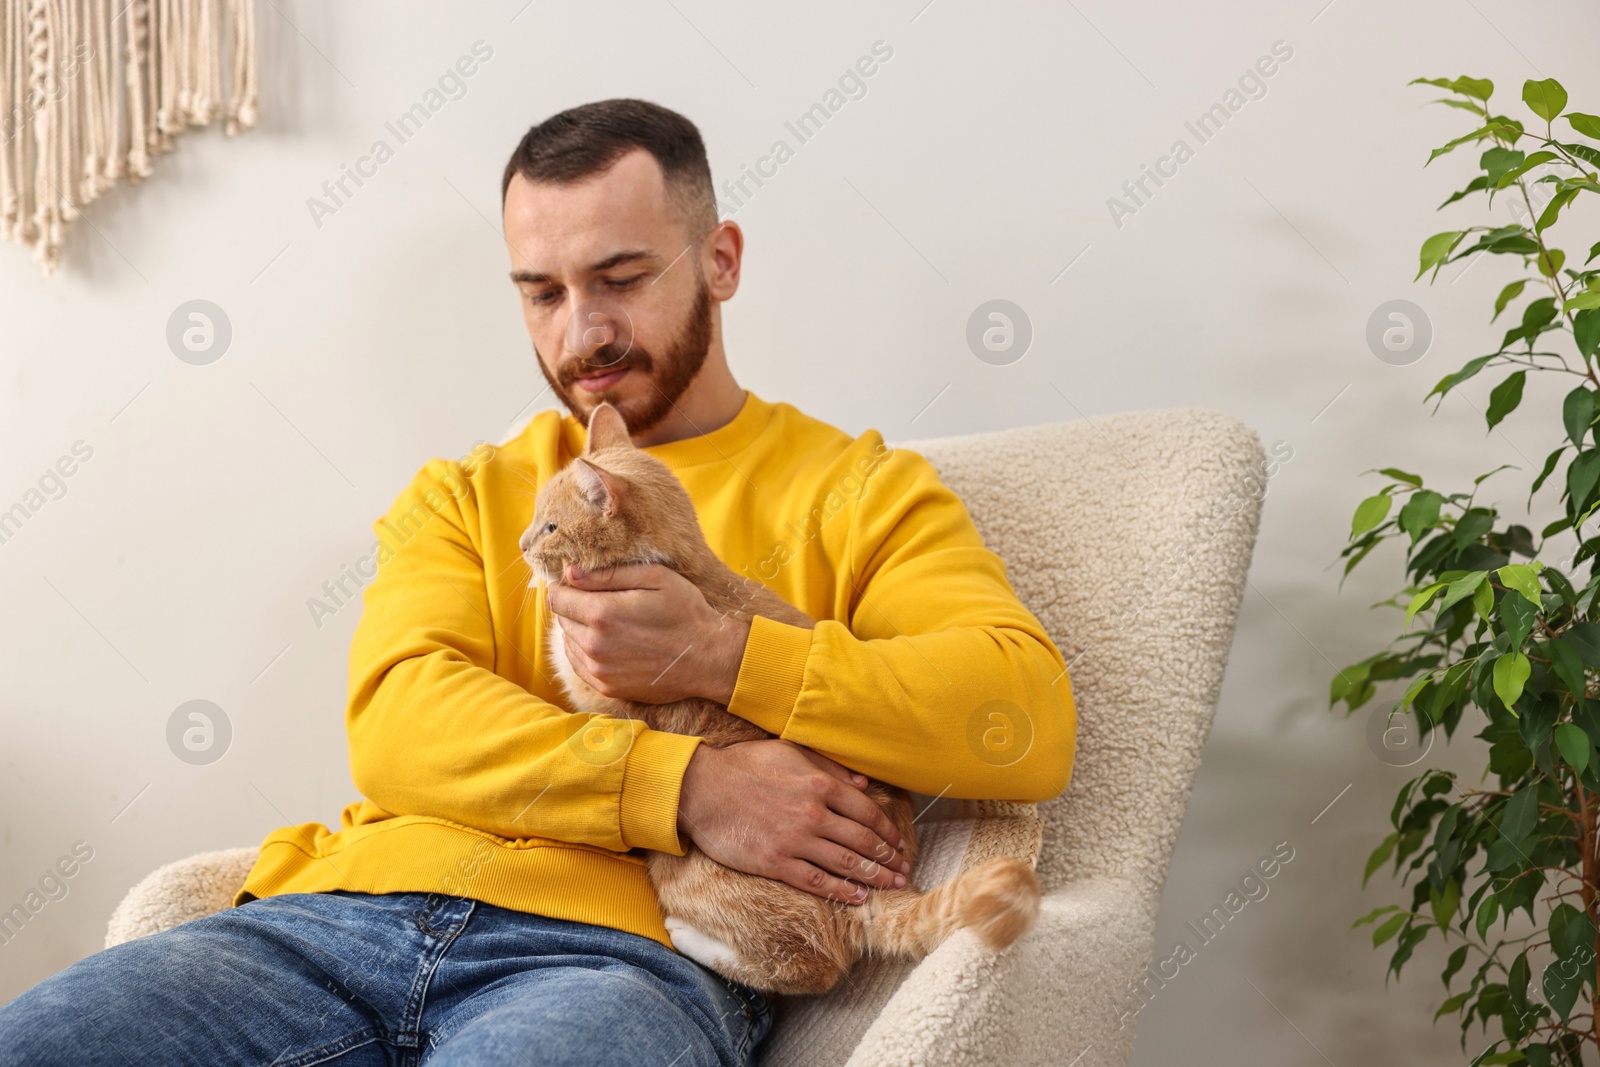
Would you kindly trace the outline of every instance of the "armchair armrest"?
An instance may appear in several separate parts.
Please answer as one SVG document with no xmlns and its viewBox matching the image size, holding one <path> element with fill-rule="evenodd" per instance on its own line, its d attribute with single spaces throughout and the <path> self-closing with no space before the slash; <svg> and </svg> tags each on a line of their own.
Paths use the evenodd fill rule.
<svg viewBox="0 0 1600 1067">
<path fill-rule="evenodd" d="M 109 920 L 105 946 L 109 948 L 127 941 L 162 931 L 228 908 L 258 856 L 258 847 L 252 846 L 198 854 L 162 866 L 135 885 L 117 906 Z"/>
<path fill-rule="evenodd" d="M 1123 1067 L 1132 1053 L 1137 1005 L 1133 984 L 1151 958 L 1155 918 L 1143 888 L 1118 879 L 1099 877 L 1069 884 L 1045 896 L 1036 928 L 1005 952 L 995 957 L 968 931 L 957 932 L 912 972 L 851 1054 L 847 1067 L 951 1067 L 973 1063 L 1044 1067 Z"/>
</svg>

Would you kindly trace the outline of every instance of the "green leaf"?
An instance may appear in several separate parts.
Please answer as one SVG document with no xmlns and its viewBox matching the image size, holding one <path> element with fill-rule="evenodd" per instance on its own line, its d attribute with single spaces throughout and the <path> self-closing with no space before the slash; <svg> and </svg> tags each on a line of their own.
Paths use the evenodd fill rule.
<svg viewBox="0 0 1600 1067">
<path fill-rule="evenodd" d="M 1530 490 L 1529 501 L 1531 505 L 1531 498 L 1545 482 L 1556 466 L 1564 450 L 1564 445 L 1555 449 L 1547 456 L 1540 474 L 1534 482 Z M 1547 526 L 1540 537 L 1548 537 L 1553 531 Z M 1559 521 L 1566 522 L 1570 520 L 1564 519 Z"/>
<path fill-rule="evenodd" d="M 1436 1021 L 1443 1016 L 1460 1010 L 1473 993 L 1472 989 L 1462 993 L 1454 995 L 1446 999 L 1436 1013 L 1433 1019 Z"/>
<path fill-rule="evenodd" d="M 1571 112 L 1565 116 L 1570 125 L 1580 134 L 1600 140 L 1600 117 L 1578 112 Z"/>
<path fill-rule="evenodd" d="M 1373 932 L 1372 939 L 1373 947 L 1376 948 L 1394 936 L 1411 916 L 1407 913 L 1402 913 L 1393 916 L 1382 924 Z"/>
<path fill-rule="evenodd" d="M 1459 370 L 1441 379 L 1424 399 L 1425 400 L 1436 394 L 1443 395 L 1456 386 L 1473 377 L 1486 365 L 1492 360 L 1496 358 L 1497 354 L 1476 357 L 1468 362 Z"/>
<path fill-rule="evenodd" d="M 1565 254 L 1563 250 L 1557 249 L 1547 249 L 1540 253 L 1536 262 L 1541 275 L 1547 278 L 1553 278 L 1557 276 L 1565 262 Z"/>
<path fill-rule="evenodd" d="M 1386 905 L 1376 908 L 1365 916 L 1355 921 L 1352 925 L 1352 929 L 1374 922 L 1380 916 L 1400 910 L 1397 905 Z"/>
<path fill-rule="evenodd" d="M 1448 668 L 1433 694 L 1430 713 L 1435 721 L 1441 720 L 1448 709 L 1464 692 L 1471 680 L 1472 670 L 1475 664 L 1471 661 L 1463 661 Z M 1488 582 L 1479 587 L 1480 591 L 1489 589 Z"/>
<path fill-rule="evenodd" d="M 1422 480 L 1419 476 L 1394 468 L 1384 468 L 1377 471 L 1380 473 L 1418 489 L 1422 488 Z"/>
<path fill-rule="evenodd" d="M 1442 613 L 1463 599 L 1474 594 L 1479 585 L 1487 581 L 1488 571 L 1473 571 L 1449 583 L 1448 590 L 1437 606 L 1437 613 Z"/>
<path fill-rule="evenodd" d="M 1568 187 L 1558 192 L 1540 214 L 1535 223 L 1535 233 L 1542 233 L 1556 221 L 1563 207 L 1577 195 L 1578 191 L 1577 187 Z"/>
<path fill-rule="evenodd" d="M 1573 648 L 1579 655 L 1585 665 L 1592 668 L 1600 668 L 1600 624 L 1589 622 L 1580 622 L 1569 627 L 1561 636 L 1560 640 Z"/>
<path fill-rule="evenodd" d="M 1512 648 L 1519 648 L 1532 630 L 1540 609 L 1519 593 L 1513 595 L 1509 593 L 1500 600 L 1499 610 L 1500 618 L 1504 627 L 1508 646 Z"/>
<path fill-rule="evenodd" d="M 1517 956 L 1508 972 L 1507 987 L 1508 998 L 1515 1009 L 1520 1013 L 1525 1012 L 1527 1008 L 1527 989 L 1530 978 L 1530 968 L 1525 951 Z"/>
<path fill-rule="evenodd" d="M 1582 969 L 1571 962 L 1565 966 L 1559 961 L 1547 966 L 1544 971 L 1542 983 L 1546 1001 L 1564 1023 L 1567 1019 L 1575 1002 L 1582 983 Z"/>
<path fill-rule="evenodd" d="M 1584 439 L 1594 419 L 1596 393 L 1586 386 L 1578 386 L 1566 396 L 1563 403 L 1563 422 L 1569 437 L 1580 450 L 1584 447 Z"/>
<path fill-rule="evenodd" d="M 1447 587 L 1448 583 L 1440 582 L 1429 586 L 1415 595 L 1407 609 L 1404 628 L 1408 630 L 1410 622 L 1417 612 L 1422 609 L 1433 596 L 1438 591 Z"/>
<path fill-rule="evenodd" d="M 1586 359 L 1592 356 L 1600 345 L 1600 309 L 1586 309 L 1578 311 L 1574 317 L 1573 328 L 1575 342 L 1580 354 Z"/>
<path fill-rule="evenodd" d="M 1564 517 L 1549 524 L 1541 530 L 1541 537 L 1547 538 L 1571 526 L 1571 517 Z"/>
<path fill-rule="evenodd" d="M 1498 914 L 1499 906 L 1498 898 L 1494 893 L 1490 893 L 1481 904 L 1476 915 L 1475 924 L 1477 934 L 1480 941 L 1485 940 L 1487 931 Z"/>
<path fill-rule="evenodd" d="M 1415 78 L 1406 85 L 1425 84 L 1445 89 L 1452 92 L 1486 102 L 1493 93 L 1493 84 L 1491 80 L 1462 76 L 1456 79 L 1434 78 Z"/>
<path fill-rule="evenodd" d="M 1492 615 L 1494 604 L 1494 594 L 1492 586 L 1486 582 L 1479 586 L 1473 594 L 1473 607 L 1476 614 L 1486 622 L 1492 622 Z"/>
<path fill-rule="evenodd" d="M 1563 306 L 1563 311 L 1574 311 L 1591 309 L 1600 307 L 1600 290 L 1588 290 L 1566 300 Z"/>
<path fill-rule="evenodd" d="M 1526 656 L 1521 651 L 1512 651 L 1501 655 L 1495 662 L 1493 670 L 1493 687 L 1495 692 L 1501 699 L 1513 715 L 1517 714 L 1514 705 L 1521 694 L 1531 671 L 1531 666 Z"/>
<path fill-rule="evenodd" d="M 1529 228 L 1520 224 L 1513 224 L 1490 230 L 1481 234 L 1476 243 L 1454 254 L 1451 258 L 1458 259 L 1483 250 L 1498 254 L 1530 255 L 1538 251 L 1538 245 L 1533 239 Z"/>
<path fill-rule="evenodd" d="M 1564 761 L 1580 773 L 1589 765 L 1593 744 L 1582 729 L 1570 723 L 1560 723 L 1555 728 L 1554 739 Z"/>
<path fill-rule="evenodd" d="M 1593 165 L 1600 166 L 1600 152 L 1591 146 L 1580 144 L 1555 142 L 1558 146 L 1572 155 Z"/>
<path fill-rule="evenodd" d="M 1480 509 L 1473 509 L 1458 520 L 1452 534 L 1453 542 L 1458 550 L 1463 549 L 1468 545 L 1478 542 L 1492 527 L 1493 515 Z"/>
<path fill-rule="evenodd" d="M 1570 643 L 1559 638 L 1546 642 L 1553 670 L 1569 692 L 1581 699 L 1585 695 L 1586 685 L 1583 662 L 1579 654 Z"/>
<path fill-rule="evenodd" d="M 1351 557 L 1342 572 L 1346 576 L 1375 548 L 1383 541 L 1375 535 L 1366 540 L 1357 553 Z"/>
<path fill-rule="evenodd" d="M 1454 139 L 1442 146 L 1436 148 L 1431 151 L 1425 166 L 1430 164 L 1439 157 L 1452 151 L 1463 144 L 1480 141 L 1493 135 L 1497 124 L 1490 123 L 1465 135 Z"/>
<path fill-rule="evenodd" d="M 1575 511 L 1581 511 L 1600 478 L 1600 450 L 1590 448 L 1580 452 L 1569 465 L 1567 472 L 1567 484 L 1571 505 Z"/>
<path fill-rule="evenodd" d="M 1555 153 L 1546 151 L 1536 152 L 1517 162 L 1508 170 L 1500 174 L 1494 183 L 1498 189 L 1504 189 L 1514 181 L 1534 168 L 1543 164 L 1559 158 Z"/>
<path fill-rule="evenodd" d="M 1437 211 L 1475 192 L 1487 189 L 1491 183 L 1487 175 L 1479 175 L 1470 182 L 1467 186 L 1453 194 L 1445 201 L 1438 206 Z M 1439 101 L 1457 106 L 1467 107 L 1467 105 L 1454 101 Z"/>
<path fill-rule="evenodd" d="M 1552 122 L 1564 110 L 1568 100 L 1567 92 L 1555 79 L 1546 79 L 1537 81 L 1529 79 L 1524 85 L 1522 95 L 1524 101 L 1534 113 L 1548 122 Z"/>
<path fill-rule="evenodd" d="M 1587 973 L 1594 962 L 1593 950 L 1596 938 L 1596 929 L 1586 913 L 1570 904 L 1563 902 L 1552 910 L 1548 923 L 1551 947 L 1559 959 L 1576 959 L 1581 966 L 1581 971 Z"/>
<path fill-rule="evenodd" d="M 1348 699 L 1367 687 L 1371 664 L 1379 657 L 1375 656 L 1359 663 L 1348 666 L 1337 672 L 1330 682 L 1330 707 L 1342 700 Z"/>
<path fill-rule="evenodd" d="M 1377 526 L 1387 517 L 1392 501 L 1390 496 L 1386 492 L 1377 494 L 1362 501 L 1355 510 L 1352 522 L 1351 539 L 1353 540 Z"/>
<path fill-rule="evenodd" d="M 1503 464 L 1498 467 L 1478 476 L 1474 480 L 1474 486 L 1480 485 L 1490 477 L 1502 470 L 1509 469 L 1515 469 L 1514 465 L 1508 464 Z M 1486 524 L 1480 532 L 1487 532 L 1488 524 L 1492 523 L 1492 517 L 1489 512 L 1483 509 L 1474 509 L 1469 515 L 1476 515 L 1484 517 Z M 1476 539 L 1476 533 L 1472 539 Z"/>
<path fill-rule="evenodd" d="M 1542 577 L 1549 582 L 1551 591 L 1557 594 L 1568 609 L 1577 612 L 1577 593 L 1568 579 L 1558 568 L 1548 568 L 1541 571 Z"/>
<path fill-rule="evenodd" d="M 1460 897 L 1460 882 L 1451 877 L 1446 882 L 1442 892 L 1430 889 L 1431 910 L 1442 932 L 1448 927 L 1459 905 Z"/>
<path fill-rule="evenodd" d="M 1519 370 L 1511 375 L 1491 392 L 1489 405 L 1486 415 L 1487 424 L 1491 430 L 1521 403 L 1526 376 L 1526 372 Z"/>
<path fill-rule="evenodd" d="M 1480 165 L 1491 183 L 1498 184 L 1503 176 L 1524 162 L 1526 157 L 1523 151 L 1496 146 L 1487 150 L 1480 156 Z"/>
<path fill-rule="evenodd" d="M 1430 268 L 1440 266 L 1466 234 L 1466 231 L 1446 231 L 1429 237 L 1423 244 L 1420 253 L 1420 267 L 1414 279 L 1418 278 Z"/>
<path fill-rule="evenodd" d="M 1437 524 L 1443 499 L 1439 493 L 1425 490 L 1413 493 L 1408 501 L 1401 509 L 1397 517 L 1400 527 L 1410 535 L 1411 543 L 1415 544 L 1425 532 Z"/>
<path fill-rule="evenodd" d="M 1440 978 L 1448 990 L 1452 977 L 1460 971 L 1466 960 L 1468 949 L 1468 945 L 1462 945 L 1455 950 L 1448 959 L 1446 968 Z"/>
<path fill-rule="evenodd" d="M 1364 889 L 1372 874 L 1376 872 L 1390 857 L 1394 852 L 1399 836 L 1398 832 L 1388 835 L 1384 841 L 1370 854 L 1365 867 L 1362 885 Z M 1381 914 L 1381 909 L 1373 914 Z"/>
<path fill-rule="evenodd" d="M 1538 817 L 1537 802 L 1537 787 L 1534 783 L 1525 786 L 1512 796 L 1503 808 L 1498 829 L 1502 838 L 1515 844 L 1520 844 L 1536 826 Z"/>
<path fill-rule="evenodd" d="M 1494 305 L 1495 312 L 1491 319 L 1491 324 L 1502 313 L 1507 305 L 1522 293 L 1527 283 L 1527 279 L 1521 279 L 1506 285 L 1497 298 Z M 1600 248 L 1600 244 L 1595 247 Z"/>
<path fill-rule="evenodd" d="M 1502 585 L 1521 594 L 1537 609 L 1541 604 L 1542 589 L 1538 577 L 1542 564 L 1511 564 L 1500 568 L 1496 573 Z"/>
<path fill-rule="evenodd" d="M 1406 691 L 1400 703 L 1400 710 L 1409 709 L 1419 693 L 1434 681 L 1430 674 L 1424 673 L 1412 682 Z"/>
</svg>

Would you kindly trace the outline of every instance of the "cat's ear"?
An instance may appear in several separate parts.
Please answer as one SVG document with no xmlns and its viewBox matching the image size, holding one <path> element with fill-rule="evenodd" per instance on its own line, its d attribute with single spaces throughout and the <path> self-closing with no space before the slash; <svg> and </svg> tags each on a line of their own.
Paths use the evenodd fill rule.
<svg viewBox="0 0 1600 1067">
<path fill-rule="evenodd" d="M 591 415 L 589 422 L 585 454 L 591 454 L 605 448 L 620 446 L 625 447 L 633 447 L 624 419 L 613 405 L 605 401 L 597 407 Z"/>
<path fill-rule="evenodd" d="M 615 516 L 619 511 L 624 483 L 620 478 L 581 457 L 574 459 L 574 472 L 577 485 L 585 498 L 609 518 Z"/>
</svg>

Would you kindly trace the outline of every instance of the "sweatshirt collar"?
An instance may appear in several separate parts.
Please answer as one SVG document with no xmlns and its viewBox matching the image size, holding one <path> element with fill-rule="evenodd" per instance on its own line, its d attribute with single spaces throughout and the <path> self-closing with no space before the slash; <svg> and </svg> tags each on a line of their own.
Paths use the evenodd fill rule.
<svg viewBox="0 0 1600 1067">
<path fill-rule="evenodd" d="M 656 458 L 675 471 L 729 459 L 752 443 L 769 425 L 775 407 L 746 388 L 744 402 L 735 417 L 726 424 L 707 433 L 671 442 L 644 447 L 642 451 Z M 570 414 L 563 420 L 567 425 L 567 438 L 573 448 L 572 455 L 581 455 L 588 439 L 586 427 Z"/>
</svg>

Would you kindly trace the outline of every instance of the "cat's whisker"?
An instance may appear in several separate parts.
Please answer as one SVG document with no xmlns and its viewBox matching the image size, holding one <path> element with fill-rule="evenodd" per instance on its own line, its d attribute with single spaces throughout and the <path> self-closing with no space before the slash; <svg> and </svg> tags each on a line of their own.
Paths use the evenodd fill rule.
<svg viewBox="0 0 1600 1067">
<path fill-rule="evenodd" d="M 521 617 L 522 613 L 527 607 L 528 600 L 531 595 L 531 590 L 535 587 L 530 583 L 524 586 L 524 593 L 516 611 L 512 617 L 513 621 Z"/>
<path fill-rule="evenodd" d="M 532 568 L 532 561 L 528 560 L 526 556 L 519 554 L 495 577 L 497 581 L 502 578 L 515 565 L 520 562 Z"/>
<path fill-rule="evenodd" d="M 511 468 L 511 472 L 522 479 L 528 484 L 534 486 L 536 490 L 539 486 L 539 481 L 527 472 L 516 468 Z"/>
</svg>

